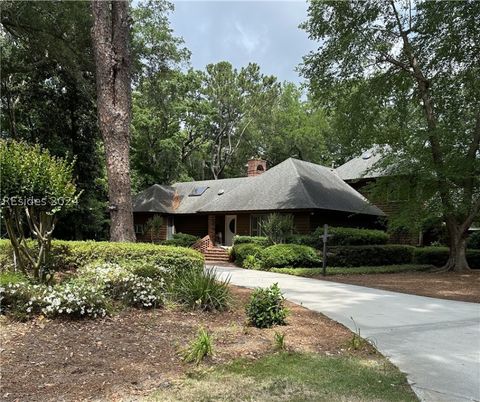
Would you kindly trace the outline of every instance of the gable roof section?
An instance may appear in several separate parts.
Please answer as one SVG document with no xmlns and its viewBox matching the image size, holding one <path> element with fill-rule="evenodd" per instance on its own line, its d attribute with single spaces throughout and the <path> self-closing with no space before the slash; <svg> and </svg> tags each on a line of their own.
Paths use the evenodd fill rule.
<svg viewBox="0 0 480 402">
<path fill-rule="evenodd" d="M 385 172 L 378 168 L 374 168 L 375 164 L 381 160 L 382 156 L 381 151 L 377 148 L 374 147 L 366 151 L 360 156 L 352 159 L 335 169 L 336 173 L 344 180 L 346 181 L 370 178 L 375 178 L 385 176 Z"/>
<path fill-rule="evenodd" d="M 315 164 L 290 158 L 258 176 L 238 178 L 177 183 L 171 186 L 164 186 L 154 185 L 135 196 L 134 212 L 153 212 L 182 214 L 226 212 L 292 210 L 300 209 L 309 210 L 322 209 L 381 216 L 385 213 L 368 202 L 368 200 L 342 180 L 335 172 L 328 168 Z M 208 187 L 201 196 L 191 196 L 192 191 L 198 187 Z M 154 199 L 159 196 L 159 200 Z"/>
<path fill-rule="evenodd" d="M 368 202 L 362 195 L 353 189 L 328 168 L 315 164 L 290 158 L 259 176 L 252 178 L 228 193 L 203 206 L 198 212 L 249 211 L 255 211 L 309 209 L 324 209 L 374 215 L 384 215 L 382 211 Z"/>
<path fill-rule="evenodd" d="M 173 213 L 173 201 L 175 193 L 173 187 L 154 184 L 141 192 L 134 197 L 133 208 L 133 212 L 150 212 Z"/>
</svg>

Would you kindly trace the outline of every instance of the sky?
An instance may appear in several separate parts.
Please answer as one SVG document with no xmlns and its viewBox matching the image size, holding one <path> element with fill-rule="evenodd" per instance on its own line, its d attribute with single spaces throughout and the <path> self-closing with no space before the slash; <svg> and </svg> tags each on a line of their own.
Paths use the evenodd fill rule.
<svg viewBox="0 0 480 402">
<path fill-rule="evenodd" d="M 307 16 L 307 3 L 301 0 L 293 1 L 192 1 L 178 0 L 173 2 L 176 10 L 170 16 L 171 25 L 176 36 L 184 37 L 186 47 L 192 52 L 191 62 L 194 69 L 203 69 L 207 64 L 222 61 L 230 61 L 237 69 L 251 62 L 259 64 L 264 74 L 277 76 L 280 81 L 288 81 L 299 83 L 304 81 L 294 69 L 301 63 L 303 56 L 316 47 L 314 42 L 308 39 L 306 32 L 297 27 Z"/>
</svg>

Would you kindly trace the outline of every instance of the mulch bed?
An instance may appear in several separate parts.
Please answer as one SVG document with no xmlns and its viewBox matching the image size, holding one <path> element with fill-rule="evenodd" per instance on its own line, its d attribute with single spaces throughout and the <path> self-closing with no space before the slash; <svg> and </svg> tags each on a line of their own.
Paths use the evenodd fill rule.
<svg viewBox="0 0 480 402">
<path fill-rule="evenodd" d="M 326 280 L 376 288 L 411 294 L 454 300 L 480 303 L 480 270 L 473 270 L 468 273 L 463 273 L 447 272 L 443 273 L 427 272 L 414 272 L 391 274 L 338 275 L 327 277 L 320 276 L 316 278 Z"/>
<path fill-rule="evenodd" d="M 215 357 L 204 365 L 211 365 L 226 362 L 238 357 L 257 358 L 272 351 L 275 331 L 284 333 L 287 346 L 293 350 L 317 352 L 326 354 L 373 353 L 373 348 L 358 352 L 348 351 L 348 342 L 352 336 L 351 331 L 321 315 L 288 302 L 291 313 L 288 320 L 288 325 L 264 330 L 260 330 L 246 325 L 244 310 L 250 291 L 242 288 L 232 287 L 236 302 L 232 311 L 211 313 L 203 312 L 189 312 L 176 308 L 147 311 L 128 309 L 109 319 L 80 321 L 39 319 L 25 323 L 13 322 L 1 317 L 0 347 L 1 369 L 1 401 L 59 401 L 140 399 L 154 389 L 171 386 L 172 380 L 194 369 L 193 365 L 182 362 L 179 352 L 195 335 L 200 326 L 207 328 L 214 336 Z"/>
</svg>

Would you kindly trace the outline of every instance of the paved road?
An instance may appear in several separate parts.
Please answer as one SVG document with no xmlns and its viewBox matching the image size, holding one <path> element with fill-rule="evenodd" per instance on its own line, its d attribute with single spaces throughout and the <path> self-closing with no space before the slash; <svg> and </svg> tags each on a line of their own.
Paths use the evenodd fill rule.
<svg viewBox="0 0 480 402">
<path fill-rule="evenodd" d="M 217 266 L 217 272 L 223 277 L 230 275 L 232 284 L 247 287 L 264 287 L 277 282 L 288 300 L 301 304 L 305 307 L 322 313 L 353 330 L 352 316 L 361 331 L 362 336 L 373 339 L 380 352 L 386 356 L 407 375 L 412 387 L 421 400 L 439 402 L 480 401 L 480 304 L 437 299 L 398 293 L 357 286 L 260 271 L 246 270 L 234 267 Z"/>
</svg>

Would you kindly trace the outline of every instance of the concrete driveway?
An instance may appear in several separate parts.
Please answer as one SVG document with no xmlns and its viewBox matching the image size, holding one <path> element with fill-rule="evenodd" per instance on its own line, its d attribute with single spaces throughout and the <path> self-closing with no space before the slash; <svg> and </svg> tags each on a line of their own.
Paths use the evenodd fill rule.
<svg viewBox="0 0 480 402">
<path fill-rule="evenodd" d="M 265 287 L 277 282 L 287 299 L 312 310 L 320 312 L 351 329 L 355 329 L 352 317 L 360 329 L 362 336 L 372 339 L 381 353 L 386 356 L 407 375 L 412 387 L 421 400 L 453 402 L 458 401 L 480 401 L 480 304 L 437 299 L 405 294 L 357 286 L 260 271 L 246 270 L 234 267 L 216 266 L 217 272 L 223 278 L 229 276 L 232 284 L 247 287 Z"/>
</svg>

